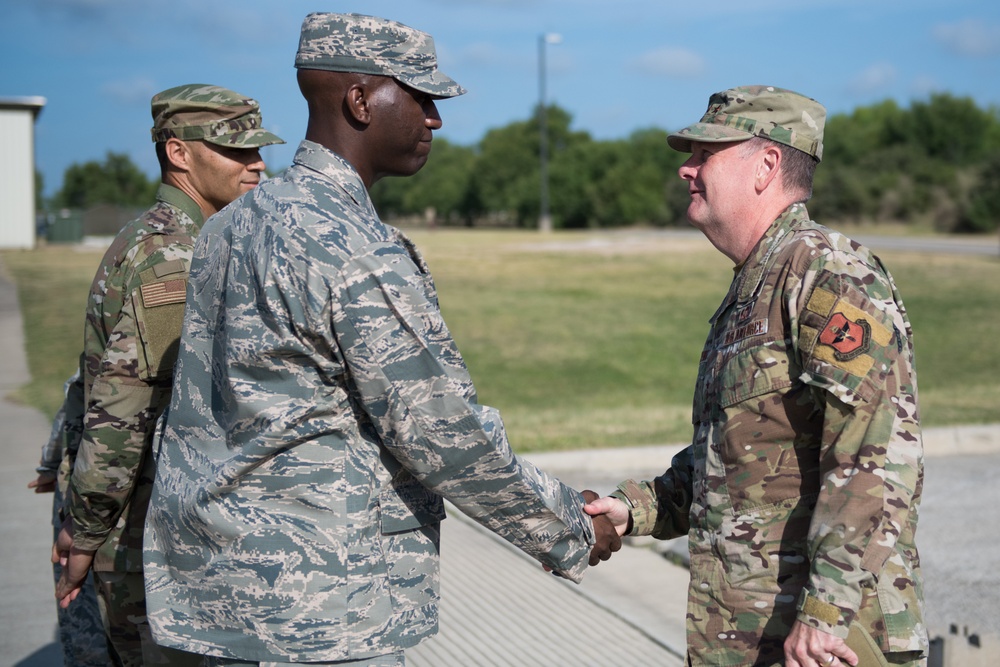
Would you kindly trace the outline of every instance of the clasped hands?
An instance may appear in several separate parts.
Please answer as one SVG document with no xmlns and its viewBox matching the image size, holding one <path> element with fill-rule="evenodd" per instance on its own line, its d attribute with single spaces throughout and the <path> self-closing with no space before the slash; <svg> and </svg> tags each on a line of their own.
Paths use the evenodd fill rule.
<svg viewBox="0 0 1000 667">
<path fill-rule="evenodd" d="M 592 517 L 596 541 L 590 553 L 589 566 L 595 566 L 601 561 L 609 560 L 612 554 L 620 550 L 622 544 L 621 537 L 627 532 L 629 521 L 629 509 L 625 503 L 613 497 L 601 497 L 595 491 L 585 489 L 582 493 L 584 499 L 587 503 L 583 508 L 586 513 Z"/>
</svg>

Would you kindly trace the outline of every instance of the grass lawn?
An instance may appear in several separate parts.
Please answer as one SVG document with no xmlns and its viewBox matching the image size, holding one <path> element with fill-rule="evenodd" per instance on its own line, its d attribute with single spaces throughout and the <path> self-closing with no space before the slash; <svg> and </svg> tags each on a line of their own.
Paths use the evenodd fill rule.
<svg viewBox="0 0 1000 667">
<path fill-rule="evenodd" d="M 689 435 L 690 399 L 708 321 L 728 287 L 732 264 L 700 237 L 667 240 L 644 232 L 558 233 L 542 236 L 532 232 L 442 230 L 411 233 L 434 272 L 443 313 L 475 380 L 481 402 L 500 408 L 515 448 L 522 451 L 684 442 Z M 922 413 L 924 425 L 1000 422 L 1000 361 L 992 337 L 1000 328 L 1000 261 L 995 257 L 933 256 L 921 254 L 881 253 L 900 287 L 915 330 Z M 62 382 L 73 369 L 80 346 L 84 300 L 101 251 L 51 245 L 31 252 L 4 252 L 1 259 L 18 283 L 25 320 L 32 382 L 19 392 L 20 399 L 52 414 L 59 405 Z"/>
</svg>

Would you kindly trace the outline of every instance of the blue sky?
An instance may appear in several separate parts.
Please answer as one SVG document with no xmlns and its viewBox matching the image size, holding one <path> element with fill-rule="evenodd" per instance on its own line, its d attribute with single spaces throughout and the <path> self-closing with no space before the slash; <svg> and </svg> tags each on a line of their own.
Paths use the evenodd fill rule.
<svg viewBox="0 0 1000 667">
<path fill-rule="evenodd" d="M 289 144 L 264 149 L 271 170 L 286 167 L 305 129 L 306 109 L 295 84 L 293 60 L 302 18 L 311 11 L 359 12 L 393 18 L 435 35 L 441 68 L 469 90 L 467 95 L 439 103 L 444 126 L 439 135 L 461 144 L 474 144 L 490 129 L 527 118 L 539 100 L 538 43 L 540 34 L 559 33 L 562 42 L 547 47 L 547 98 L 572 113 L 575 127 L 601 139 L 621 138 L 640 128 L 676 129 L 699 118 L 711 92 L 742 84 L 768 84 L 794 89 L 820 100 L 833 115 L 891 98 L 905 106 L 939 91 L 973 98 L 981 107 L 1000 107 L 1000 3 L 993 0 L 781 0 L 689 2 L 662 0 L 371 0 L 327 3 L 269 0 L 6 0 L 0 21 L 0 97 L 41 96 L 48 100 L 36 126 L 37 167 L 44 173 L 46 195 L 58 188 L 68 165 L 103 159 L 107 151 L 126 153 L 151 177 L 157 172 L 149 132 L 149 99 L 158 91 L 185 83 L 213 83 L 231 88 L 261 101 L 265 126 L 281 135 Z"/>
</svg>

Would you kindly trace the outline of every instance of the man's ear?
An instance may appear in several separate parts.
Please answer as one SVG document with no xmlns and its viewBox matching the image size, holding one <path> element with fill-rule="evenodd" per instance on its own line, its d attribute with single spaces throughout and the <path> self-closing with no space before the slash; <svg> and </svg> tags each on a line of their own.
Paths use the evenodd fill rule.
<svg viewBox="0 0 1000 667">
<path fill-rule="evenodd" d="M 371 107 L 369 99 L 372 92 L 371 88 L 359 82 L 351 84 L 348 89 L 345 98 L 345 102 L 349 116 L 359 123 L 366 125 L 371 122 Z"/>
<path fill-rule="evenodd" d="M 171 167 L 180 171 L 188 172 L 191 168 L 191 164 L 192 156 L 190 148 L 185 142 L 175 138 L 171 138 L 166 141 L 164 148 L 167 160 Z"/>
<path fill-rule="evenodd" d="M 769 146 L 760 153 L 754 179 L 756 188 L 758 192 L 764 191 L 776 177 L 779 171 L 782 156 L 781 150 L 773 146 Z"/>
</svg>

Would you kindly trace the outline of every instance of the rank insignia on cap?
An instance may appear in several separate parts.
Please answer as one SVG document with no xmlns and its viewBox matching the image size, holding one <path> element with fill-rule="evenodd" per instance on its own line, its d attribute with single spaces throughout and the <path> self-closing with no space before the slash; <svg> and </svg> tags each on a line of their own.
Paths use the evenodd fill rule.
<svg viewBox="0 0 1000 667">
<path fill-rule="evenodd" d="M 835 348 L 834 357 L 839 361 L 849 361 L 869 351 L 871 340 L 871 326 L 866 320 L 862 319 L 851 321 L 842 312 L 835 312 L 819 335 L 819 343 Z"/>
</svg>

